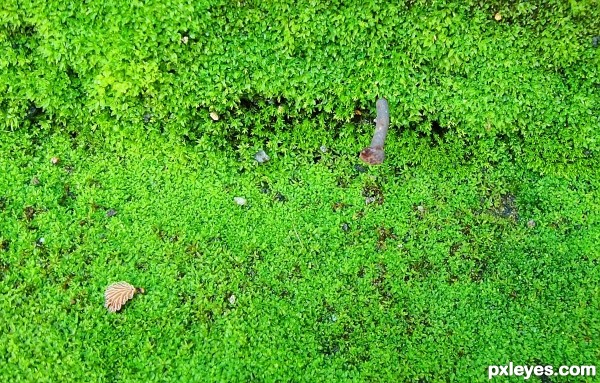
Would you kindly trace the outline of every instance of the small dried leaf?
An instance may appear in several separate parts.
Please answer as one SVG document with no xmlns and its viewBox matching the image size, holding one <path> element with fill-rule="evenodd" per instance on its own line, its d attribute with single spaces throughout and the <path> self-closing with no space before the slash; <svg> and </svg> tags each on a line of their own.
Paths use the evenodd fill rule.
<svg viewBox="0 0 600 383">
<path fill-rule="evenodd" d="M 123 281 L 114 283 L 107 287 L 105 294 L 105 307 L 111 312 L 116 312 L 120 310 L 124 304 L 134 296 L 136 292 L 136 288 L 128 283 Z"/>
<path fill-rule="evenodd" d="M 210 115 L 211 119 L 215 121 L 219 120 L 219 115 L 215 112 L 211 112 Z"/>
<path fill-rule="evenodd" d="M 498 12 L 494 15 L 494 19 L 497 21 L 501 21 L 502 19 L 502 14 L 501 16 L 500 12 Z"/>
<path fill-rule="evenodd" d="M 60 162 L 60 158 L 58 157 L 52 157 L 51 159 L 51 163 L 54 165 L 56 165 Z"/>
</svg>

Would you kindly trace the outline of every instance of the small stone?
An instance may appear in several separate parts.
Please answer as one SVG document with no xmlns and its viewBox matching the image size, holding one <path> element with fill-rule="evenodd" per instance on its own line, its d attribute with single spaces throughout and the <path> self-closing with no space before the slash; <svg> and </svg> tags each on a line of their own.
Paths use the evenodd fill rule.
<svg viewBox="0 0 600 383">
<path fill-rule="evenodd" d="M 270 158 L 266 153 L 264 150 L 260 150 L 254 155 L 254 159 L 259 163 L 261 164 L 269 161 L 270 159 Z"/>
<path fill-rule="evenodd" d="M 212 112 L 211 111 L 210 116 L 213 121 L 217 121 L 219 120 L 219 116 L 216 112 Z"/>
<path fill-rule="evenodd" d="M 234 197 L 234 201 L 237 205 L 242 206 L 246 205 L 247 204 L 247 200 L 245 198 L 241 197 Z"/>
<path fill-rule="evenodd" d="M 365 202 L 367 205 L 376 201 L 376 197 L 374 196 L 370 196 L 365 198 Z"/>
<path fill-rule="evenodd" d="M 341 225 L 341 229 L 345 232 L 347 232 L 349 229 L 350 228 L 348 223 L 344 223 Z"/>
<path fill-rule="evenodd" d="M 184 35 L 181 39 L 181 41 L 183 44 L 187 44 L 189 40 L 189 37 Z"/>
<path fill-rule="evenodd" d="M 56 157 L 52 157 L 51 160 L 50 160 L 53 165 L 57 165 L 60 161 L 60 158 L 55 156 Z"/>
<path fill-rule="evenodd" d="M 150 122 L 152 118 L 152 114 L 150 113 L 145 113 L 143 116 L 144 123 L 148 123 Z"/>
<path fill-rule="evenodd" d="M 229 303 L 232 305 L 234 305 L 236 302 L 236 297 L 233 293 L 228 299 Z"/>
<path fill-rule="evenodd" d="M 502 14 L 501 16 L 500 12 L 498 12 L 494 15 L 494 19 L 497 21 L 501 21 L 502 19 Z"/>
<path fill-rule="evenodd" d="M 600 36 L 594 36 L 592 39 L 592 44 L 594 48 L 597 48 L 599 46 L 600 42 Z"/>
<path fill-rule="evenodd" d="M 322 153 L 326 153 L 328 152 L 328 148 L 324 145 L 322 145 L 321 147 L 320 145 L 320 150 Z"/>
<path fill-rule="evenodd" d="M 106 216 L 109 217 L 109 218 L 114 216 L 117 215 L 117 211 L 113 209 L 109 209 L 106 213 Z"/>
<path fill-rule="evenodd" d="M 422 205 L 418 205 L 420 206 L 417 206 L 417 209 L 421 214 L 424 213 L 425 209 Z"/>
<path fill-rule="evenodd" d="M 40 238 L 36 241 L 36 246 L 40 247 L 44 246 L 45 242 L 45 238 L 42 237 Z"/>
<path fill-rule="evenodd" d="M 527 222 L 527 226 L 530 228 L 534 228 L 536 226 L 536 222 L 532 219 L 531 219 Z"/>
</svg>

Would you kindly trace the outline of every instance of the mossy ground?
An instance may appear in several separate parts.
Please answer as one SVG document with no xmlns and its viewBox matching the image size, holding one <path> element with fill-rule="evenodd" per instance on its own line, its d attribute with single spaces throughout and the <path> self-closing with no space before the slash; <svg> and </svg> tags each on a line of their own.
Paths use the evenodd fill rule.
<svg viewBox="0 0 600 383">
<path fill-rule="evenodd" d="M 91 153 L 82 140 L 57 132 L 32 143 L 24 133 L 5 135 L 0 146 L 2 179 L 2 354 L 7 358 L 1 373 L 6 381 L 89 381 L 326 380 L 407 380 L 438 381 L 453 376 L 464 381 L 485 379 L 486 365 L 512 362 L 524 364 L 586 364 L 598 360 L 598 250 L 598 178 L 596 172 L 574 173 L 571 178 L 530 173 L 505 160 L 492 169 L 476 162 L 481 159 L 459 160 L 465 149 L 460 141 L 447 138 L 443 146 L 411 138 L 412 133 L 391 134 L 386 163 L 379 167 L 362 168 L 356 156 L 362 144 L 350 134 L 333 142 L 325 130 L 319 138 L 313 129 L 314 145 L 301 144 L 302 131 L 267 149 L 272 161 L 260 166 L 248 155 L 182 143 L 158 135 L 88 143 L 95 148 Z M 135 297 L 119 314 L 109 314 L 103 307 L 103 288 L 120 279 L 145 288 L 148 294 Z M 245 196 L 249 204 L 241 207 L 232 202 L 235 196 Z M 57 166 L 50 163 L 53 156 L 61 158 Z M 108 218 L 109 208 L 118 213 Z M 328 153 L 319 152 L 324 143 Z"/>
<path fill-rule="evenodd" d="M 375 1 L 330 4 L 300 1 L 219 3 L 215 1 L 103 2 L 8 2 L 0 17 L 0 175 L 0 382 L 393 381 L 425 383 L 487 381 L 487 365 L 600 365 L 600 205 L 599 56 L 595 34 L 600 19 L 596 1 L 461 2 L 411 1 L 401 5 Z M 376 97 L 389 98 L 392 122 L 383 165 L 371 168 L 359 162 L 358 153 L 370 140 Z M 113 315 L 102 306 L 106 285 L 122 279 L 147 290 Z M 263 148 L 272 160 L 260 165 L 252 157 Z M 534 378 L 540 381 L 574 381 L 579 378 Z M 238 207 L 233 197 L 244 197 L 248 204 Z"/>
</svg>

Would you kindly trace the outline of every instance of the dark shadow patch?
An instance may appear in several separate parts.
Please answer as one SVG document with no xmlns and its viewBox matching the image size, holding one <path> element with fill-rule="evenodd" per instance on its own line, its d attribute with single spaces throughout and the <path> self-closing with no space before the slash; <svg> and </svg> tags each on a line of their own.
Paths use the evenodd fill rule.
<svg viewBox="0 0 600 383">
<path fill-rule="evenodd" d="M 345 176 L 338 176 L 336 179 L 336 186 L 344 189 L 349 187 L 347 186 L 349 186 L 351 181 L 350 181 L 349 177 Z"/>
<path fill-rule="evenodd" d="M 271 187 L 269 183 L 267 181 L 263 180 L 257 186 L 260 192 L 264 194 L 270 194 L 271 192 Z"/>
<path fill-rule="evenodd" d="M 288 201 L 287 197 L 280 192 L 279 191 L 275 193 L 274 197 L 273 197 L 276 202 L 279 202 L 284 203 Z"/>
<path fill-rule="evenodd" d="M 431 130 L 433 137 L 438 139 L 442 141 L 449 130 L 447 127 L 445 127 L 441 126 L 439 122 L 437 120 L 433 120 L 431 124 Z"/>
<path fill-rule="evenodd" d="M 38 210 L 32 206 L 28 206 L 23 209 L 23 215 L 24 219 L 28 222 L 30 222 L 34 219 L 38 212 Z"/>
<path fill-rule="evenodd" d="M 361 104 L 357 103 L 354 107 L 353 115 L 350 121 L 355 124 L 365 124 L 369 125 L 372 124 L 375 117 L 369 109 L 362 106 Z"/>
<path fill-rule="evenodd" d="M 479 260 L 474 260 L 474 266 L 471 271 L 469 276 L 471 281 L 477 283 L 482 282 L 484 279 L 488 266 L 487 262 L 485 260 L 481 260 L 477 259 Z"/>
<path fill-rule="evenodd" d="M 145 262 L 136 262 L 135 267 L 137 269 L 143 271 L 147 271 L 148 269 L 148 264 Z"/>
<path fill-rule="evenodd" d="M 69 273 L 61 285 L 62 290 L 65 291 L 69 289 L 72 281 L 75 276 L 75 274 L 71 273 Z"/>
<path fill-rule="evenodd" d="M 386 241 L 389 239 L 397 239 L 397 236 L 393 233 L 393 228 L 389 228 L 385 226 L 381 226 L 377 228 L 377 247 L 380 251 L 386 247 Z"/>
<path fill-rule="evenodd" d="M 382 188 L 377 182 L 369 182 L 363 186 L 362 192 L 362 196 L 365 197 L 366 204 L 375 203 L 379 205 L 383 204 L 384 200 L 384 196 Z"/>
<path fill-rule="evenodd" d="M 343 202 L 335 202 L 331 204 L 332 208 L 333 213 L 334 212 L 338 212 L 350 206 L 350 205 Z"/>
<path fill-rule="evenodd" d="M 502 218 L 510 219 L 514 221 L 518 220 L 519 217 L 518 212 L 518 208 L 516 204 L 516 197 L 512 194 L 508 193 L 500 196 L 500 200 L 496 205 L 492 212 L 495 215 Z"/>
<path fill-rule="evenodd" d="M 359 175 L 367 172 L 367 168 L 359 164 L 355 164 L 353 167 L 353 171 L 354 173 L 353 177 L 355 177 Z"/>
<path fill-rule="evenodd" d="M 409 273 L 404 277 L 404 281 L 407 282 L 413 279 L 418 280 L 422 280 L 427 278 L 433 270 L 433 264 L 427 259 L 420 259 L 410 263 L 408 269 Z"/>
<path fill-rule="evenodd" d="M 76 199 L 76 195 L 71 191 L 70 185 L 66 184 L 65 184 L 63 188 L 63 192 L 61 196 L 58 201 L 59 206 L 60 206 L 64 207 L 69 205 L 70 204 L 72 200 Z"/>
<path fill-rule="evenodd" d="M 389 307 L 395 303 L 395 299 L 391 291 L 389 284 L 387 265 L 383 262 L 379 262 L 376 266 L 377 272 L 375 277 L 371 281 L 372 286 L 376 289 L 378 294 L 380 303 L 385 307 Z"/>
<path fill-rule="evenodd" d="M 30 101 L 26 116 L 27 119 L 31 122 L 35 122 L 39 120 L 44 114 L 45 112 L 43 108 L 42 107 L 38 107 L 33 101 Z"/>
<path fill-rule="evenodd" d="M 9 264 L 4 261 L 0 260 L 0 281 L 3 281 L 8 273 L 10 268 Z"/>
<path fill-rule="evenodd" d="M 14 25 L 8 24 L 1 28 L 0 30 L 6 33 L 7 40 L 13 49 L 20 51 L 27 56 L 31 55 L 36 45 L 35 40 L 37 36 L 37 31 L 34 25 L 26 23 L 22 23 L 21 25 Z"/>
</svg>

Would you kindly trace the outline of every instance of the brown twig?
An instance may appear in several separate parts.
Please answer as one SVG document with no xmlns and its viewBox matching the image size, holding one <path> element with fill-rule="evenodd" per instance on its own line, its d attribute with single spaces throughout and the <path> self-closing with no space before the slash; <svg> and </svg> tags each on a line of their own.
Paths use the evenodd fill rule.
<svg viewBox="0 0 600 383">
<path fill-rule="evenodd" d="M 384 159 L 384 142 L 388 131 L 390 118 L 389 117 L 389 107 L 386 99 L 382 98 L 376 101 L 377 118 L 376 119 L 376 128 L 370 146 L 362 150 L 359 157 L 364 162 L 371 165 L 381 164 Z"/>
</svg>

